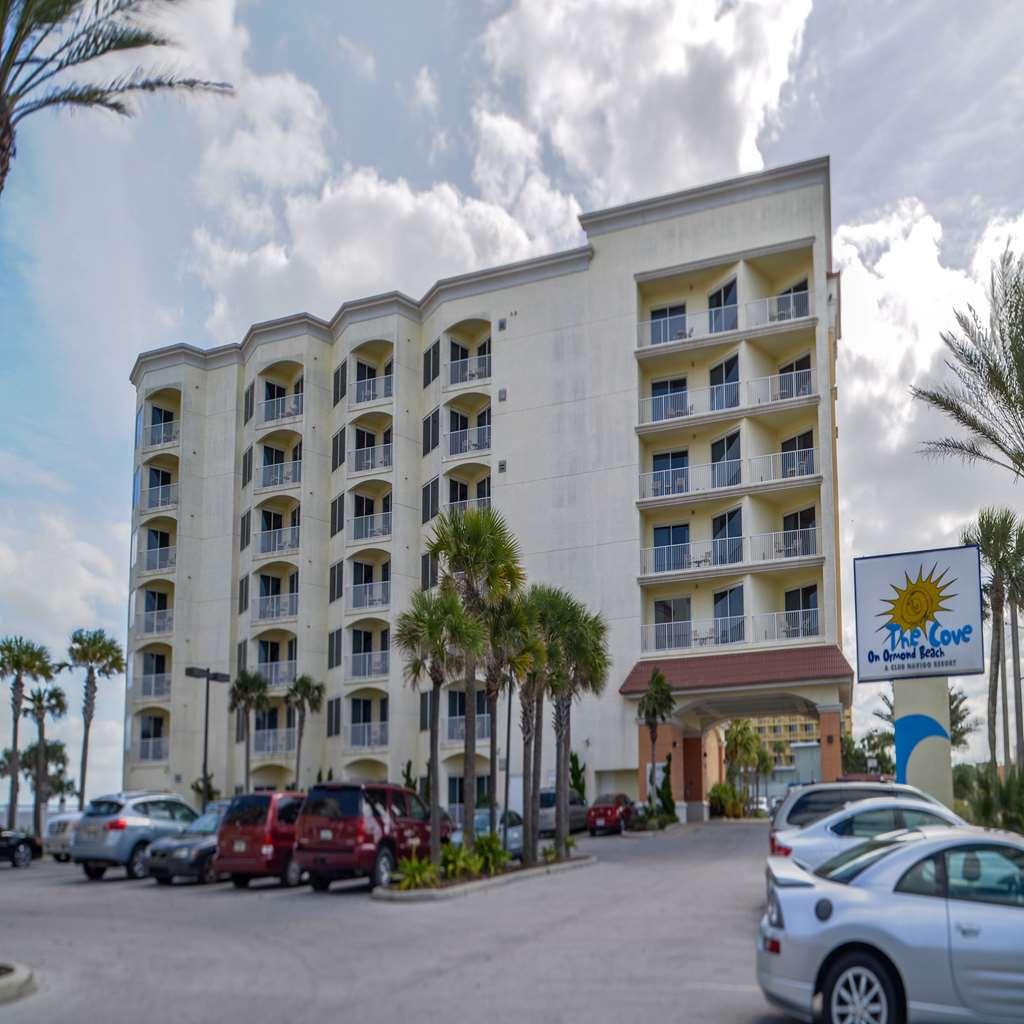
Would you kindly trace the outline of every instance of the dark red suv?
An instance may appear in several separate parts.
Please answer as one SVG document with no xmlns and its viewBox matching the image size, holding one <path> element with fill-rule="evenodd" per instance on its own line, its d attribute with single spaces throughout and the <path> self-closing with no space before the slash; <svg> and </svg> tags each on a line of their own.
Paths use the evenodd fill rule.
<svg viewBox="0 0 1024 1024">
<path fill-rule="evenodd" d="M 235 796 L 220 825 L 214 867 L 215 872 L 230 874 L 235 887 L 244 888 L 255 878 L 277 876 L 285 887 L 299 885 L 302 871 L 293 857 L 297 819 L 305 796 L 300 792 L 261 792 Z"/>
<path fill-rule="evenodd" d="M 587 811 L 587 827 L 592 837 L 601 831 L 625 832 L 628 828 L 633 814 L 634 806 L 632 801 L 627 795 L 620 793 L 598 795 Z"/>
<path fill-rule="evenodd" d="M 299 868 L 308 872 L 311 886 L 318 891 L 326 891 L 333 879 L 367 877 L 371 888 L 389 885 L 397 863 L 403 856 L 428 855 L 430 834 L 429 809 L 417 794 L 403 787 L 387 783 L 354 783 L 333 782 L 316 785 L 309 791 L 298 819 L 295 858 Z M 442 820 L 442 842 L 451 836 L 451 824 L 446 815 Z"/>
</svg>

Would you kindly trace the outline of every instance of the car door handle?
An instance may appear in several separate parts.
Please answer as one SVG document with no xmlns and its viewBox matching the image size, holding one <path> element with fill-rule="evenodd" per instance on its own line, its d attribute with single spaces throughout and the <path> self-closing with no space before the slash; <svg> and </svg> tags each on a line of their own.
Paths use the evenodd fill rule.
<svg viewBox="0 0 1024 1024">
<path fill-rule="evenodd" d="M 972 924 L 963 924 L 957 923 L 957 929 L 964 938 L 976 938 L 980 933 L 980 927 Z"/>
</svg>

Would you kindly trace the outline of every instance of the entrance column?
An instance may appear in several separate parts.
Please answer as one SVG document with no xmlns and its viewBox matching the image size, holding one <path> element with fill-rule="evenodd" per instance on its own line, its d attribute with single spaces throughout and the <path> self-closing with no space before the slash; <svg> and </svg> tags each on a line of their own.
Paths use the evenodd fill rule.
<svg viewBox="0 0 1024 1024">
<path fill-rule="evenodd" d="M 817 706 L 819 722 L 820 744 L 821 782 L 835 782 L 842 773 L 841 735 L 842 729 L 842 704 L 823 704 Z"/>
<path fill-rule="evenodd" d="M 705 762 L 704 736 L 685 736 L 683 740 L 683 799 L 685 807 L 685 821 L 690 822 L 707 820 L 709 816 L 709 808 L 707 794 L 707 770 Z"/>
</svg>

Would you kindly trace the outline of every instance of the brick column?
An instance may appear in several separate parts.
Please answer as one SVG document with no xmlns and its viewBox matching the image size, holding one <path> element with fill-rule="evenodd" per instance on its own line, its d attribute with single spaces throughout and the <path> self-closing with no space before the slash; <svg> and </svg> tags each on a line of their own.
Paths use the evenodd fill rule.
<svg viewBox="0 0 1024 1024">
<path fill-rule="evenodd" d="M 842 705 L 818 705 L 820 740 L 821 782 L 834 782 L 842 773 L 841 737 L 842 731 Z"/>
<path fill-rule="evenodd" d="M 701 821 L 707 819 L 708 766 L 705 759 L 706 751 L 704 736 L 683 738 L 684 782 L 682 798 L 685 802 L 687 821 Z"/>
</svg>

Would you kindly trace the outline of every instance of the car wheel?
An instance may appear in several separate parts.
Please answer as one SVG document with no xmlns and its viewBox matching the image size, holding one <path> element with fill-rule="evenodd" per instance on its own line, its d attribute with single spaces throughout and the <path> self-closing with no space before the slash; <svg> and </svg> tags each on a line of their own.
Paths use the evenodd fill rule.
<svg viewBox="0 0 1024 1024">
<path fill-rule="evenodd" d="M 173 883 L 173 878 L 170 876 L 156 875 L 155 879 L 158 884 L 168 886 Z"/>
<path fill-rule="evenodd" d="M 389 887 L 395 867 L 394 857 L 389 847 L 381 847 L 377 853 L 369 883 L 370 890 L 378 887 L 385 888 Z"/>
<path fill-rule="evenodd" d="M 218 882 L 218 873 L 214 867 L 214 861 L 211 855 L 200 867 L 197 878 L 200 884 L 212 884 Z"/>
<path fill-rule="evenodd" d="M 30 866 L 32 861 L 32 851 L 30 845 L 26 842 L 19 842 L 11 853 L 10 857 L 11 863 L 14 868 L 25 868 Z"/>
<path fill-rule="evenodd" d="M 127 877 L 136 881 L 147 876 L 146 853 L 148 844 L 142 843 L 138 843 L 133 849 L 126 867 Z"/>
<path fill-rule="evenodd" d="M 70 859 L 70 854 L 53 854 L 53 858 L 56 862 L 61 863 L 67 863 Z"/>
<path fill-rule="evenodd" d="M 309 877 L 310 884 L 313 890 L 317 892 L 324 892 L 328 891 L 330 884 L 330 880 L 328 877 L 312 873 Z"/>
<path fill-rule="evenodd" d="M 300 884 L 302 877 L 302 867 L 292 858 L 289 859 L 281 876 L 281 883 L 283 887 L 295 887 Z"/>
<path fill-rule="evenodd" d="M 230 877 L 235 888 L 244 889 L 248 887 L 250 882 L 250 877 L 246 875 L 234 874 Z"/>
<path fill-rule="evenodd" d="M 866 952 L 855 952 L 840 957 L 828 971 L 823 989 L 823 1024 L 901 1024 L 904 1014 L 890 969 L 876 957 Z"/>
<path fill-rule="evenodd" d="M 100 865 L 82 864 L 84 873 L 89 880 L 96 881 L 101 880 L 104 876 L 106 872 L 106 867 Z"/>
</svg>

